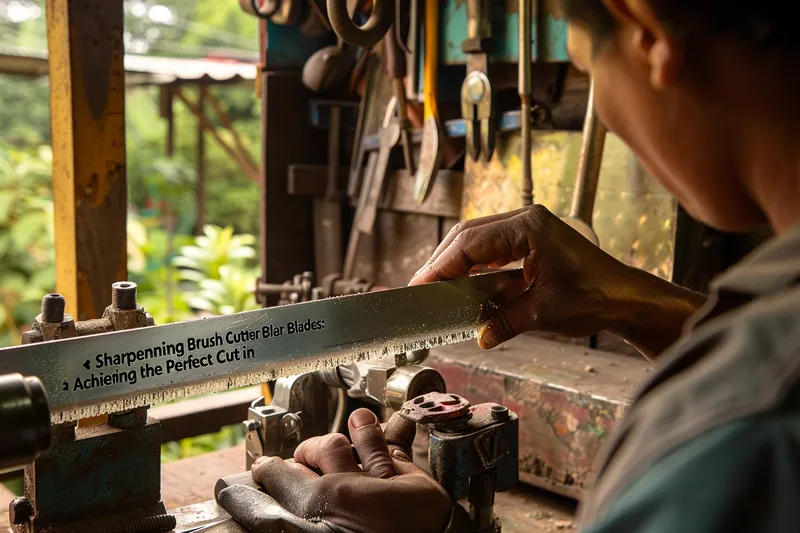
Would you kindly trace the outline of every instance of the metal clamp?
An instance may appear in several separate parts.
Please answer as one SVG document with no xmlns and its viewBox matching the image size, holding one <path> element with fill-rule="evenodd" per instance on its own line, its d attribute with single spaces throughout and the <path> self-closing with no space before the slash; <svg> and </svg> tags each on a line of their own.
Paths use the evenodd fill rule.
<svg viewBox="0 0 800 533">
<path fill-rule="evenodd" d="M 470 520 L 476 531 L 483 533 L 500 533 L 501 522 L 493 513 L 494 494 L 512 487 L 519 479 L 518 461 L 519 439 L 518 417 L 506 407 L 493 403 L 486 403 L 470 407 L 469 402 L 460 396 L 451 394 L 428 394 L 405 403 L 399 414 L 412 422 L 429 425 L 429 460 L 432 475 L 454 500 L 468 496 Z"/>
<path fill-rule="evenodd" d="M 461 103 L 462 115 L 466 122 L 466 144 L 469 155 L 474 160 L 478 160 L 481 156 L 488 161 L 493 153 L 496 134 L 492 108 L 492 89 L 489 79 L 483 71 L 473 71 L 467 74 L 461 89 Z"/>
</svg>

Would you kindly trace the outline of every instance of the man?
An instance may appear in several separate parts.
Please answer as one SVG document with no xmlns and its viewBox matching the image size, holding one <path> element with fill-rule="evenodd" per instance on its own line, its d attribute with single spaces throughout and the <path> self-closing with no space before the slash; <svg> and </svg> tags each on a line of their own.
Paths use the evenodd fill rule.
<svg viewBox="0 0 800 533">
<path fill-rule="evenodd" d="M 475 268 L 523 259 L 529 289 L 503 306 L 481 334 L 480 345 L 489 349 L 527 330 L 546 330 L 581 337 L 607 328 L 648 354 L 659 355 L 661 369 L 641 391 L 598 468 L 595 486 L 581 504 L 581 530 L 588 532 L 800 532 L 800 221 L 800 108 L 797 97 L 800 57 L 800 38 L 792 11 L 781 1 L 740 2 L 717 0 L 561 0 L 569 25 L 568 48 L 574 63 L 593 77 L 597 110 L 603 122 L 630 145 L 649 172 L 671 190 L 694 217 L 721 230 L 743 231 L 770 225 L 777 238 L 715 281 L 709 300 L 621 264 L 588 243 L 543 208 L 535 207 L 458 225 L 411 282 L 417 284 L 464 276 Z M 305 527 L 310 519 L 322 531 L 375 532 L 442 532 L 453 515 L 441 490 L 410 462 L 407 449 L 413 430 L 393 417 L 384 436 L 374 416 L 362 410 L 350 418 L 351 437 L 364 463 L 364 472 L 353 462 L 346 437 L 333 435 L 303 443 L 291 463 L 268 458 L 252 469 L 269 493 Z"/>
</svg>

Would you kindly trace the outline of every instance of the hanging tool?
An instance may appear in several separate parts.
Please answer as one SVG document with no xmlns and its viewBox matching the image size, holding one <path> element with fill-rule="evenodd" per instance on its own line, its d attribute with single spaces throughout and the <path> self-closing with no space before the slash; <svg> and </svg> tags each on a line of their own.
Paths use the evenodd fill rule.
<svg viewBox="0 0 800 533">
<path fill-rule="evenodd" d="M 395 12 L 395 0 L 372 0 L 372 11 L 367 21 L 361 26 L 356 25 L 348 8 L 348 0 L 327 0 L 327 9 L 332 28 L 339 37 L 349 44 L 363 48 L 369 49 L 379 42 L 389 30 L 394 20 Z"/>
<path fill-rule="evenodd" d="M 396 113 L 399 106 L 397 99 L 393 97 L 388 104 L 380 133 L 380 144 L 376 164 L 369 181 L 366 202 L 362 211 L 358 213 L 354 223 L 360 232 L 371 234 L 374 227 L 379 202 L 382 196 L 389 160 L 392 150 L 397 144 L 401 137 L 401 129 Z"/>
<path fill-rule="evenodd" d="M 402 146 L 405 165 L 410 175 L 414 175 L 414 162 L 411 154 L 410 125 L 408 118 L 407 101 L 404 80 L 406 73 L 406 58 L 399 44 L 399 39 L 395 31 L 390 30 L 384 38 L 384 52 L 387 73 L 392 82 L 393 93 L 397 107 L 396 121 L 400 129 L 400 139 Z M 399 26 L 396 21 L 395 26 Z"/>
<path fill-rule="evenodd" d="M 354 276 L 362 232 L 360 231 L 358 222 L 361 218 L 365 208 L 370 189 L 370 183 L 374 175 L 378 157 L 377 152 L 373 151 L 369 154 L 365 170 L 365 181 L 360 190 L 358 201 L 356 207 L 354 221 L 352 225 L 342 272 L 345 279 L 352 279 Z"/>
<path fill-rule="evenodd" d="M 302 73 L 303 84 L 314 93 L 324 94 L 339 86 L 349 74 L 356 59 L 354 51 L 343 40 L 339 39 L 337 44 L 320 49 L 310 56 L 304 65 Z"/>
<path fill-rule="evenodd" d="M 461 88 L 461 101 L 462 115 L 466 123 L 466 145 L 469 156 L 476 161 L 480 158 L 489 161 L 493 155 L 495 140 L 495 127 L 492 103 L 492 89 L 488 76 L 488 57 L 491 50 L 491 24 L 489 10 L 490 4 L 489 0 L 467 0 L 467 38 L 462 43 L 462 50 L 467 56 L 467 74 Z"/>
<path fill-rule="evenodd" d="M 569 216 L 562 219 L 595 244 L 599 243 L 597 236 L 592 227 L 592 218 L 598 185 L 607 130 L 597 116 L 594 106 L 594 83 L 591 84 L 582 138 L 582 144 Z"/>
<path fill-rule="evenodd" d="M 518 286 L 522 277 L 521 270 L 508 270 L 452 281 L 308 302 L 204 319 L 38 343 L 0 349 L 0 374 L 38 375 L 48 392 L 52 422 L 59 423 L 104 413 L 128 410 L 191 394 L 198 394 L 258 383 L 279 377 L 337 366 L 359 360 L 396 354 L 474 338 L 480 327 L 482 308 L 509 285 Z"/>
<path fill-rule="evenodd" d="M 519 28 L 518 32 L 519 38 L 518 87 L 521 104 L 521 133 L 520 156 L 522 167 L 522 185 L 521 202 L 523 206 L 533 205 L 533 181 L 531 163 L 532 142 L 531 133 L 531 101 L 532 95 L 531 76 L 532 48 L 531 27 L 532 23 L 531 0 L 520 0 L 519 7 Z"/>
<path fill-rule="evenodd" d="M 430 192 L 430 188 L 437 173 L 441 162 L 441 148 L 443 140 L 443 130 L 439 122 L 437 100 L 437 76 L 439 45 L 439 1 L 425 1 L 425 53 L 424 76 L 424 119 L 419 161 L 415 181 L 415 195 L 420 206 L 424 202 Z"/>
</svg>

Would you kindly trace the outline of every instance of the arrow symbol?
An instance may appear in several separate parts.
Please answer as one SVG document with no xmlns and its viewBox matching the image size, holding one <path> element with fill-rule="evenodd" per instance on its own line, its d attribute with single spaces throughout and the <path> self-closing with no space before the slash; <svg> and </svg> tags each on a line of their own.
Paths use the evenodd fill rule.
<svg viewBox="0 0 800 533">
<path fill-rule="evenodd" d="M 87 359 L 83 364 L 84 368 L 87 368 L 85 369 L 89 370 L 91 365 L 90 364 L 90 360 Z"/>
<path fill-rule="evenodd" d="M 62 385 L 63 385 L 63 391 L 67 391 L 69 390 L 69 386 L 67 381 L 64 381 Z"/>
</svg>

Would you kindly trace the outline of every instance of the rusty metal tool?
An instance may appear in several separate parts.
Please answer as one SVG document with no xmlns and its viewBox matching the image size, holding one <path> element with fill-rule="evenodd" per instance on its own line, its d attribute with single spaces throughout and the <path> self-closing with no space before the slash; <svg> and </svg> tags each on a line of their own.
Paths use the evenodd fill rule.
<svg viewBox="0 0 800 533">
<path fill-rule="evenodd" d="M 388 164 L 392 149 L 396 146 L 401 136 L 401 129 L 395 114 L 398 107 L 397 100 L 393 97 L 388 104 L 380 133 L 380 146 L 374 171 L 370 180 L 366 202 L 363 209 L 358 215 L 355 224 L 360 232 L 371 234 L 374 227 L 379 202 L 383 193 Z"/>
<path fill-rule="evenodd" d="M 386 63 L 386 71 L 392 81 L 392 88 L 397 107 L 396 120 L 400 129 L 400 139 L 402 146 L 405 166 L 410 175 L 414 175 L 414 162 L 411 154 L 410 125 L 408 118 L 406 93 L 404 81 L 406 74 L 406 58 L 398 43 L 398 39 L 394 31 L 390 30 L 384 38 L 384 51 Z"/>
<path fill-rule="evenodd" d="M 468 155 L 475 161 L 482 157 L 486 161 L 491 159 L 494 150 L 495 138 L 495 126 L 492 103 L 492 88 L 488 75 L 488 55 L 491 50 L 491 27 L 489 15 L 490 0 L 468 0 L 467 5 L 467 38 L 462 43 L 462 50 L 467 56 L 467 74 L 461 88 L 461 103 L 462 115 L 466 123 L 466 146 Z"/>
<path fill-rule="evenodd" d="M 533 201 L 533 180 L 531 162 L 532 141 L 531 134 L 531 109 L 532 87 L 531 72 L 532 50 L 531 27 L 532 22 L 531 5 L 531 0 L 520 0 L 519 7 L 519 40 L 518 89 L 521 102 L 521 133 L 520 156 L 522 167 L 522 185 L 521 202 L 523 206 L 532 205 Z"/>
<path fill-rule="evenodd" d="M 361 26 L 356 25 L 352 18 L 353 13 L 348 8 L 348 0 L 327 0 L 327 10 L 331 25 L 336 34 L 347 43 L 367 49 L 371 48 L 381 40 L 391 27 L 395 16 L 395 0 L 372 0 L 372 11 L 367 21 Z"/>
<path fill-rule="evenodd" d="M 369 154 L 365 170 L 365 182 L 361 187 L 356 207 L 354 221 L 352 225 L 343 267 L 342 271 L 344 279 L 351 279 L 355 273 L 356 263 L 362 233 L 359 229 L 358 222 L 364 210 L 370 190 L 370 184 L 375 172 L 378 156 L 377 152 L 373 151 Z"/>
<path fill-rule="evenodd" d="M 0 349 L 0 374 L 15 373 L 38 377 L 48 392 L 52 422 L 60 423 L 105 413 L 125 411 L 191 394 L 197 394 L 260 383 L 280 377 L 337 366 L 355 361 L 401 353 L 474 338 L 480 326 L 482 308 L 507 286 L 520 284 L 521 272 L 512 270 L 474 276 L 460 280 L 308 302 L 160 326 L 144 327 L 95 335 L 48 341 Z"/>
<path fill-rule="evenodd" d="M 582 143 L 570 212 L 563 220 L 595 244 L 599 243 L 597 236 L 592 227 L 592 218 L 601 168 L 607 129 L 600 121 L 594 108 L 594 85 L 591 84 L 582 139 Z"/>
<path fill-rule="evenodd" d="M 437 76 L 439 45 L 439 1 L 425 1 L 425 53 L 424 76 L 424 91 L 423 134 L 418 166 L 415 179 L 415 196 L 420 206 L 426 199 L 441 163 L 441 148 L 443 140 L 443 129 L 439 122 L 437 96 Z"/>
</svg>

